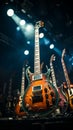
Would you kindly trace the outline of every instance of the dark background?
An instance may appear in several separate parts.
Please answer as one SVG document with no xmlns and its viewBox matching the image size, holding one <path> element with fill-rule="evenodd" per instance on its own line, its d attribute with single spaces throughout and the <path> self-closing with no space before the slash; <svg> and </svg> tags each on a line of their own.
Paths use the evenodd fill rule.
<svg viewBox="0 0 73 130">
<path fill-rule="evenodd" d="M 47 39 L 50 39 L 51 43 L 54 43 L 58 51 L 52 50 L 49 47 L 49 45 L 45 45 L 44 42 L 40 41 L 40 55 L 41 63 L 44 62 L 43 72 L 46 72 L 46 66 L 47 64 L 49 68 L 50 56 L 53 54 L 57 55 L 56 56 L 56 60 L 54 64 L 57 81 L 58 86 L 60 86 L 63 81 L 65 81 L 63 72 L 61 64 L 61 54 L 59 54 L 60 51 L 61 53 L 63 49 L 66 48 L 66 63 L 70 79 L 73 84 L 73 66 L 72 64 L 73 60 L 72 55 L 73 57 L 73 5 L 71 0 L 64 1 L 62 0 L 16 0 L 10 1 L 12 0 L 0 0 L 0 89 L 3 90 L 5 83 L 8 88 L 9 81 L 11 77 L 12 79 L 12 88 L 15 89 L 20 89 L 21 85 L 21 79 L 22 67 L 24 63 L 24 62 L 31 66 L 31 72 L 35 72 L 33 71 L 34 57 L 34 36 L 30 39 L 31 43 L 30 45 L 27 45 L 27 39 L 26 38 L 21 31 L 19 32 L 16 31 L 16 27 L 17 27 L 16 23 L 9 17 L 8 17 L 6 13 L 8 8 L 13 8 L 15 11 L 16 15 L 17 15 L 21 18 L 22 18 L 26 19 L 28 23 L 32 23 L 34 25 L 36 21 L 42 20 L 45 24 L 43 29 L 42 29 Z M 29 49 L 30 53 L 27 57 L 23 53 L 25 49 Z M 20 10 L 22 9 L 26 10 L 26 14 L 25 14 Z M 28 16 L 30 15 L 31 17 Z"/>
</svg>

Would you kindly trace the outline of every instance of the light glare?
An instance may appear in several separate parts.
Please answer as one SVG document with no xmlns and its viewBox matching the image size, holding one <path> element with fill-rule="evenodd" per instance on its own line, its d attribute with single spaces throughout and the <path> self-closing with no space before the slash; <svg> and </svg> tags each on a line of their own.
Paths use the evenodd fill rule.
<svg viewBox="0 0 73 130">
<path fill-rule="evenodd" d="M 18 32 L 20 29 L 19 25 L 16 29 Z"/>
<path fill-rule="evenodd" d="M 40 35 L 40 38 L 43 38 L 44 37 L 44 33 L 40 33 L 39 37 Z"/>
<path fill-rule="evenodd" d="M 23 25 L 21 26 L 25 25 L 25 20 L 20 20 L 20 25 Z"/>
<path fill-rule="evenodd" d="M 54 48 L 54 44 L 51 44 L 50 47 L 50 49 L 53 49 Z"/>
<path fill-rule="evenodd" d="M 7 12 L 7 15 L 11 17 L 12 15 L 13 17 L 14 11 L 13 9 L 9 9 Z"/>
<path fill-rule="evenodd" d="M 26 31 L 31 32 L 33 30 L 33 26 L 30 24 L 26 26 Z"/>
<path fill-rule="evenodd" d="M 24 52 L 25 55 L 28 55 L 29 53 L 28 49 L 27 51 L 26 49 Z"/>
</svg>

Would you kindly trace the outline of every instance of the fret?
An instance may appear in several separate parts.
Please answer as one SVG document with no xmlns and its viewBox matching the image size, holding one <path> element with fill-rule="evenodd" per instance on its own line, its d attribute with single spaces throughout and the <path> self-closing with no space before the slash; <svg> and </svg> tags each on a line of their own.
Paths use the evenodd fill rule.
<svg viewBox="0 0 73 130">
<path fill-rule="evenodd" d="M 36 49 L 35 52 L 35 54 L 39 54 L 39 49 Z"/>
<path fill-rule="evenodd" d="M 39 66 L 36 66 L 35 69 L 38 68 L 39 70 Z"/>
<path fill-rule="evenodd" d="M 22 89 L 24 89 L 24 83 L 22 83 Z"/>
<path fill-rule="evenodd" d="M 36 55 L 36 57 L 35 62 L 38 57 L 38 61 L 39 59 L 39 55 Z"/>
<path fill-rule="evenodd" d="M 39 45 L 37 43 L 35 46 L 35 50 L 39 50 Z"/>
<path fill-rule="evenodd" d="M 38 74 L 40 74 L 40 70 L 37 71 L 36 69 L 35 74 L 35 75 Z"/>
<path fill-rule="evenodd" d="M 36 59 L 38 58 L 38 60 L 39 60 L 39 55 L 37 55 L 37 58 L 35 59 L 35 62 L 37 61 Z M 38 61 L 39 62 L 39 61 Z"/>
<path fill-rule="evenodd" d="M 35 70 L 37 67 L 40 71 L 39 67 L 39 64 L 36 65 L 35 63 Z"/>
<path fill-rule="evenodd" d="M 35 59 L 35 63 L 33 64 L 41 62 L 39 60 L 38 62 L 39 59 L 39 57 L 37 57 L 38 59 L 37 61 L 37 59 Z"/>
<path fill-rule="evenodd" d="M 35 43 L 39 42 L 38 37 L 35 42 Z"/>
<path fill-rule="evenodd" d="M 36 42 L 35 49 L 35 50 L 39 49 L 39 46 Z"/>
<path fill-rule="evenodd" d="M 39 48 L 37 46 L 35 52 L 39 51 Z"/>
<path fill-rule="evenodd" d="M 35 46 L 35 49 L 39 47 L 37 43 Z"/>
<path fill-rule="evenodd" d="M 35 65 L 35 70 L 37 67 L 39 71 L 40 69 L 38 64 L 36 67 Z"/>
<path fill-rule="evenodd" d="M 40 58 L 36 57 L 36 61 L 37 60 Z"/>
<path fill-rule="evenodd" d="M 35 56 L 40 56 L 39 54 L 39 50 L 38 53 L 35 53 Z M 37 57 L 35 57 L 35 58 L 36 58 Z"/>
<path fill-rule="evenodd" d="M 35 69 L 37 66 L 41 66 L 39 64 L 39 60 L 38 62 L 34 63 L 35 65 Z"/>
<path fill-rule="evenodd" d="M 36 65 L 39 64 L 39 61 L 35 59 L 35 63 Z"/>
<path fill-rule="evenodd" d="M 35 66 L 39 66 L 39 62 L 40 61 L 34 63 Z"/>
<path fill-rule="evenodd" d="M 37 66 L 39 66 L 39 62 L 34 64 Z"/>
<path fill-rule="evenodd" d="M 35 53 L 35 60 L 37 56 L 39 58 L 41 56 L 37 53 Z M 39 60 L 40 60 L 41 59 L 39 59 Z"/>
</svg>

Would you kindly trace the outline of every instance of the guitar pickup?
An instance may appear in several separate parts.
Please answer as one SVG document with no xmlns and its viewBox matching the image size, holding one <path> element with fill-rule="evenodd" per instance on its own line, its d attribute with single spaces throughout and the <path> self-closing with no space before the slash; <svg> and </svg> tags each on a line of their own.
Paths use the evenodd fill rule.
<svg viewBox="0 0 73 130">
<path fill-rule="evenodd" d="M 32 90 L 33 94 L 38 95 L 42 93 L 42 87 L 43 86 L 40 85 L 32 87 Z"/>
<path fill-rule="evenodd" d="M 39 75 L 33 75 L 32 77 L 32 81 L 38 80 L 42 79 L 42 74 L 37 74 Z"/>
</svg>

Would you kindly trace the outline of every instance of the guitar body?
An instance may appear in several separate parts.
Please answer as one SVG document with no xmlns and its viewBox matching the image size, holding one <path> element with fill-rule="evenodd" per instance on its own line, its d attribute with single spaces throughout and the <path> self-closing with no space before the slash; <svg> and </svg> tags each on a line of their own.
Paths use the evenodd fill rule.
<svg viewBox="0 0 73 130">
<path fill-rule="evenodd" d="M 69 105 L 72 111 L 73 109 L 73 84 L 70 84 L 70 91 L 68 88 L 69 100 Z"/>
<path fill-rule="evenodd" d="M 58 105 L 60 108 L 61 113 L 65 113 L 67 111 L 68 107 L 68 101 L 66 96 L 64 92 L 63 93 L 63 88 L 62 87 L 58 87 L 59 98 L 59 102 Z"/>
<path fill-rule="evenodd" d="M 22 97 L 20 95 L 18 103 L 15 105 L 15 111 L 16 115 L 20 116 L 19 117 L 27 115 L 27 113 L 23 111 L 22 104 Z"/>
<path fill-rule="evenodd" d="M 19 94 L 18 92 L 17 104 L 16 102 L 15 109 L 15 114 L 19 116 L 24 116 L 28 114 L 23 110 L 22 103 L 22 98 L 24 94 L 25 80 L 25 68 L 23 64 L 22 71 L 22 76 L 21 89 L 21 93 Z"/>
<path fill-rule="evenodd" d="M 60 109 L 60 113 L 65 113 L 67 111 L 68 105 L 67 99 L 65 93 L 63 91 L 63 87 L 61 86 L 62 87 L 57 87 L 56 78 L 54 69 L 53 65 L 53 61 L 55 61 L 55 56 L 56 55 L 52 54 L 50 60 L 50 66 L 52 79 L 53 84 L 57 90 L 59 95 L 59 97 L 58 108 Z"/>
<path fill-rule="evenodd" d="M 66 84 L 64 84 L 64 89 L 68 102 L 70 111 L 71 110 L 73 110 L 73 86 L 70 82 L 70 81 L 67 70 L 64 60 L 64 57 L 66 52 L 65 51 L 67 50 L 63 49 L 62 56 L 61 60 L 64 73 L 66 81 Z"/>
<path fill-rule="evenodd" d="M 50 113 L 57 107 L 59 97 L 58 99 L 58 93 L 57 91 L 51 83 L 49 82 L 48 75 L 44 74 L 41 74 L 36 76 L 33 74 L 28 74 L 29 85 L 28 86 L 26 90 L 25 91 L 23 98 L 23 105 L 24 111 L 26 111 L 31 114 L 35 114 L 37 113 L 41 115 L 45 114 L 49 114 Z"/>
<path fill-rule="evenodd" d="M 70 90 L 69 87 L 68 89 L 66 85 L 66 89 L 64 85 L 64 91 L 68 101 L 70 111 L 71 110 L 73 110 L 73 85 L 71 83 L 70 86 Z M 72 95 L 71 96 L 71 94 L 72 94 Z"/>
</svg>

